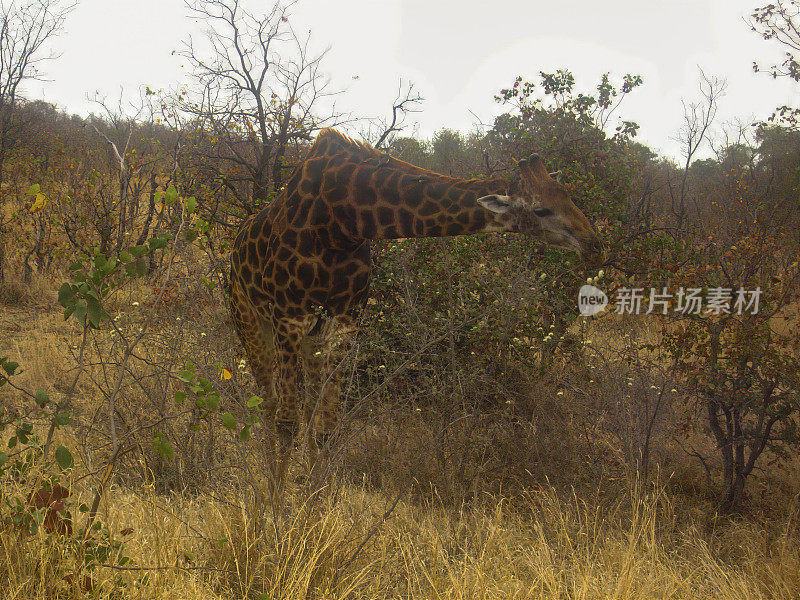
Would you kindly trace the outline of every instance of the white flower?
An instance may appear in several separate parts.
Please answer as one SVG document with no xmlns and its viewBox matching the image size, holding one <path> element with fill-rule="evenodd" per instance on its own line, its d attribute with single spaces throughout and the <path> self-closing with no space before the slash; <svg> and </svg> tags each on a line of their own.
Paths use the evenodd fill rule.
<svg viewBox="0 0 800 600">
<path fill-rule="evenodd" d="M 540 276 L 540 280 L 544 280 L 547 276 L 547 274 L 546 273 L 542 273 Z"/>
<path fill-rule="evenodd" d="M 604 276 L 604 270 L 601 269 L 598 273 L 598 277 L 601 278 Z"/>
<path fill-rule="evenodd" d="M 201 332 L 200 337 L 205 337 L 208 335 L 205 332 Z"/>
<path fill-rule="evenodd" d="M 564 392 L 562 391 L 558 391 L 556 395 L 560 396 L 564 394 Z"/>
<path fill-rule="evenodd" d="M 134 306 L 139 306 L 140 303 L 136 301 L 131 303 L 133 307 Z"/>
</svg>

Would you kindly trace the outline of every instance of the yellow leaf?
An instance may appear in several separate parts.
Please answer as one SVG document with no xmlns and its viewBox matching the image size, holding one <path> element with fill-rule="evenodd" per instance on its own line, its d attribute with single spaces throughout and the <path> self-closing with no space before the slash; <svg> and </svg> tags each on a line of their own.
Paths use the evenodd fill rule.
<svg viewBox="0 0 800 600">
<path fill-rule="evenodd" d="M 44 208 L 47 202 L 46 198 L 42 193 L 38 193 L 35 200 L 32 205 L 30 209 L 31 213 L 36 213 L 41 212 Z"/>
<path fill-rule="evenodd" d="M 220 378 L 222 380 L 230 380 L 232 377 L 232 373 L 228 369 L 224 368 L 221 369 Z"/>
</svg>

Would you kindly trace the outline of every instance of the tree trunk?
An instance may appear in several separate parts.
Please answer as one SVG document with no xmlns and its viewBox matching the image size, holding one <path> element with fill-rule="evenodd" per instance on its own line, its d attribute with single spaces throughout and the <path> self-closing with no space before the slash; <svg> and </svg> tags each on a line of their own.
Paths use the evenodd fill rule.
<svg viewBox="0 0 800 600">
<path fill-rule="evenodd" d="M 4 228 L 0 222 L 0 284 L 5 283 L 5 268 L 4 270 L 5 262 L 5 233 Z M 3 206 L 4 202 L 0 201 L 0 215 L 4 214 L 3 213 Z M 2 220 L 2 216 L 0 216 L 0 220 Z"/>
<path fill-rule="evenodd" d="M 0 99 L 0 115 L 2 115 L 0 137 L 0 285 L 6 281 L 5 272 L 5 251 L 6 231 L 4 222 L 5 218 L 5 190 L 3 189 L 5 180 L 4 175 L 4 167 L 6 152 L 8 144 L 8 129 L 10 119 L 8 115 L 12 109 L 13 105 L 10 106 Z"/>
<path fill-rule="evenodd" d="M 151 176 L 149 184 L 148 205 L 148 211 L 142 231 L 136 242 L 136 245 L 143 245 L 147 240 L 149 236 L 150 227 L 155 211 L 156 177 L 154 172 Z"/>
</svg>

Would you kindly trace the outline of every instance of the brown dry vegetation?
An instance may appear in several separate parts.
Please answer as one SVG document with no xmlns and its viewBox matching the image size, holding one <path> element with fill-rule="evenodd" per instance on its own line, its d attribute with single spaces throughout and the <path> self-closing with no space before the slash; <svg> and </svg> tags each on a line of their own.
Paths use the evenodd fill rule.
<svg viewBox="0 0 800 600">
<path fill-rule="evenodd" d="M 187 278 L 179 282 L 188 300 L 154 308 L 152 285 L 137 284 L 121 293 L 110 306 L 122 329 L 136 329 L 152 314 L 156 321 L 140 344 L 120 399 L 120 412 L 132 449 L 117 465 L 117 475 L 102 494 L 99 516 L 112 538 L 124 544 L 117 552 L 133 561 L 119 567 L 99 566 L 89 572 L 78 569 L 84 550 L 78 540 L 40 530 L 32 536 L 6 524 L 0 532 L 0 580 L 4 598 L 592 598 L 791 598 L 800 596 L 800 515 L 796 485 L 777 468 L 759 479 L 751 491 L 760 501 L 745 517 L 731 518 L 717 514 L 700 470 L 672 443 L 678 406 L 659 414 L 650 484 L 637 485 L 637 421 L 649 386 L 662 383 L 651 369 L 632 368 L 631 349 L 659 334 L 657 325 L 610 317 L 576 329 L 577 348 L 553 367 L 557 375 L 531 380 L 499 373 L 495 393 L 508 399 L 474 413 L 443 408 L 481 396 L 475 381 L 465 381 L 466 397 L 409 401 L 389 387 L 351 417 L 325 484 L 311 487 L 304 449 L 297 450 L 278 511 L 267 505 L 262 450 L 233 441 L 213 422 L 192 437 L 178 417 L 173 420 L 175 459 L 169 462 L 151 452 L 149 423 L 158 411 L 175 412 L 158 378 L 189 357 L 212 374 L 217 363 L 231 366 L 237 375 L 223 386 L 229 403 L 253 388 L 247 369 L 236 369 L 236 345 L 222 305 L 197 301 L 204 293 Z M 68 390 L 80 329 L 62 319 L 51 292 L 38 295 L 37 305 L 2 306 L 0 351 L 25 366 L 15 383 L 27 389 L 47 388 L 55 399 Z M 72 408 L 76 425 L 56 433 L 77 459 L 66 485 L 76 531 L 88 518 L 76 508 L 92 502 L 109 448 L 103 395 L 115 358 L 111 333 L 97 334 L 88 375 L 81 383 Z M 42 484 L 36 473 L 2 488 L 3 501 L 27 497 Z M 20 396 L 7 387 L 0 390 L 3 406 L 24 409 Z"/>
</svg>

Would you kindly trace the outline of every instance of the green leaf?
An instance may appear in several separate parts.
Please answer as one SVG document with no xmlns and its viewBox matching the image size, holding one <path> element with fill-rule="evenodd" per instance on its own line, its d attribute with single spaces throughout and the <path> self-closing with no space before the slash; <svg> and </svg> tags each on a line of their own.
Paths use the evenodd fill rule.
<svg viewBox="0 0 800 600">
<path fill-rule="evenodd" d="M 46 391 L 41 389 L 36 392 L 35 399 L 36 402 L 39 407 L 42 408 L 49 402 L 49 397 Z"/>
<path fill-rule="evenodd" d="M 147 263 L 141 258 L 135 262 L 136 268 L 136 274 L 140 277 L 144 276 L 147 272 Z"/>
<path fill-rule="evenodd" d="M 185 392 L 179 391 L 174 393 L 174 398 L 176 403 L 180 405 L 181 404 L 185 401 L 186 397 L 186 396 Z"/>
<path fill-rule="evenodd" d="M 75 317 L 80 321 L 84 323 L 87 311 L 87 306 L 85 301 L 80 301 L 76 303 L 75 310 Z"/>
<path fill-rule="evenodd" d="M 73 314 L 75 310 L 75 306 L 73 304 L 72 306 L 66 307 L 64 313 L 64 320 L 66 321 Z"/>
<path fill-rule="evenodd" d="M 208 394 L 206 399 L 207 401 L 207 406 L 212 409 L 217 409 L 219 405 L 221 398 L 218 392 L 215 391 Z"/>
<path fill-rule="evenodd" d="M 15 371 L 19 367 L 19 363 L 12 361 L 3 361 L 2 366 L 8 376 L 14 375 Z"/>
<path fill-rule="evenodd" d="M 262 397 L 254 396 L 248 400 L 247 405 L 248 408 L 253 408 L 259 406 L 263 401 Z"/>
<path fill-rule="evenodd" d="M 74 460 L 72 455 L 68 449 L 63 446 L 59 446 L 55 452 L 55 458 L 59 466 L 63 469 L 68 469 L 72 468 L 74 464 Z"/>
<path fill-rule="evenodd" d="M 36 183 L 36 184 L 31 185 L 28 191 L 28 195 L 35 196 L 37 196 L 40 192 L 40 184 Z"/>
<path fill-rule="evenodd" d="M 174 186 L 170 186 L 166 191 L 164 195 L 164 202 L 169 205 L 174 204 L 178 197 L 178 192 Z"/>
<path fill-rule="evenodd" d="M 146 245 L 137 245 L 130 249 L 132 255 L 137 258 L 141 258 L 147 254 L 149 249 Z"/>
<path fill-rule="evenodd" d="M 186 210 L 189 214 L 195 211 L 197 203 L 195 197 L 190 197 L 186 200 L 185 204 Z"/>
<path fill-rule="evenodd" d="M 78 508 L 79 511 L 83 513 L 88 512 L 89 510 L 89 506 L 84 503 L 82 503 Z"/>
<path fill-rule="evenodd" d="M 239 435 L 240 435 L 240 439 L 244 440 L 244 441 L 248 440 L 251 436 L 250 430 L 250 426 L 248 424 L 247 426 L 243 427 Z"/>
<path fill-rule="evenodd" d="M 148 243 L 151 250 L 155 250 L 165 248 L 168 240 L 160 236 L 158 236 L 150 239 Z"/>
<path fill-rule="evenodd" d="M 153 443 L 154 451 L 165 458 L 170 459 L 174 456 L 173 450 L 168 440 L 160 434 L 157 434 L 156 438 L 155 438 Z"/>
<path fill-rule="evenodd" d="M 0 468 L 1 468 L 7 463 L 8 459 L 9 458 L 7 454 L 0 452 Z"/>
<path fill-rule="evenodd" d="M 195 372 L 188 370 L 183 370 L 179 372 L 178 377 L 181 381 L 183 381 L 187 383 L 191 383 L 195 377 Z"/>
<path fill-rule="evenodd" d="M 61 306 L 68 307 L 68 303 L 74 299 L 75 292 L 72 285 L 65 281 L 59 289 L 58 297 L 58 301 Z"/>
<path fill-rule="evenodd" d="M 129 263 L 133 261 L 133 257 L 130 253 L 126 251 L 122 251 L 119 255 L 119 260 L 124 263 Z"/>
<path fill-rule="evenodd" d="M 103 320 L 104 312 L 101 308 L 97 300 L 93 298 L 89 298 L 87 302 L 87 312 L 90 324 L 97 329 L 102 321 Z"/>
<path fill-rule="evenodd" d="M 224 412 L 221 416 L 223 424 L 227 429 L 231 430 L 235 428 L 237 422 L 236 417 L 232 414 L 228 412 Z"/>
<path fill-rule="evenodd" d="M 57 426 L 64 426 L 72 424 L 71 417 L 67 411 L 59 411 L 55 416 L 55 422 Z"/>
</svg>

